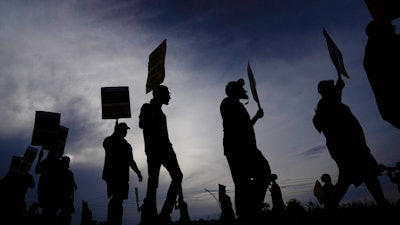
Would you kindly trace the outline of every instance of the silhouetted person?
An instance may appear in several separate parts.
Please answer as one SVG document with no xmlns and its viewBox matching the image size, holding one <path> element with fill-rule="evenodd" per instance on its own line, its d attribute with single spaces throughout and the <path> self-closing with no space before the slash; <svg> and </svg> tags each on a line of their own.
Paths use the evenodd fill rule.
<svg viewBox="0 0 400 225">
<path fill-rule="evenodd" d="M 128 199 L 129 185 L 129 167 L 137 174 L 140 183 L 142 180 L 142 176 L 133 157 L 131 145 L 126 140 L 127 131 L 129 128 L 126 123 L 119 123 L 117 122 L 114 128 L 114 131 L 112 135 L 105 138 L 103 142 L 103 146 L 105 151 L 105 158 L 102 179 L 107 183 L 107 196 L 109 199 L 107 215 L 107 225 L 121 225 L 123 217 L 123 200 Z"/>
<path fill-rule="evenodd" d="M 270 190 L 272 202 L 272 211 L 276 212 L 280 212 L 284 211 L 285 207 L 285 203 L 284 203 L 280 187 L 277 183 L 276 181 L 278 178 L 279 177 L 275 174 L 272 174 L 271 177 L 271 185 L 269 190 Z"/>
<path fill-rule="evenodd" d="M 77 189 L 77 185 L 76 185 L 73 172 L 70 169 L 70 158 L 67 156 L 63 156 L 61 159 L 61 165 L 60 176 L 62 176 L 62 185 L 60 190 L 61 194 L 60 199 L 60 211 L 58 215 L 58 217 L 60 225 L 70 225 L 72 217 L 70 216 L 75 212 L 74 201 L 74 193 Z"/>
<path fill-rule="evenodd" d="M 171 177 L 171 182 L 168 190 L 167 195 L 158 218 L 162 222 L 170 222 L 170 214 L 173 210 L 181 185 L 183 177 L 177 158 L 169 138 L 168 132 L 166 115 L 162 112 L 162 105 L 168 105 L 170 100 L 170 93 L 167 86 L 159 85 L 152 92 L 153 97 L 150 102 L 142 105 L 139 117 L 139 126 L 143 131 L 145 151 L 147 157 L 148 171 L 148 179 L 146 195 L 143 206 L 141 208 L 141 224 L 152 224 L 157 222 L 157 213 L 156 197 L 159 179 L 161 165 L 165 167 Z"/>
<path fill-rule="evenodd" d="M 334 189 L 334 195 L 332 203 L 333 208 L 336 208 L 340 201 L 346 193 L 349 186 L 353 184 L 357 187 L 362 183 L 364 183 L 378 205 L 385 205 L 384 195 L 378 178 L 381 174 L 378 164 L 367 145 L 362 127 L 347 105 L 343 104 L 341 100 L 342 92 L 345 85 L 343 79 L 338 79 L 335 86 L 334 80 L 324 80 L 319 82 L 318 87 L 318 91 L 322 96 L 317 105 L 316 113 L 313 119 L 313 123 L 318 131 L 323 133 L 326 139 L 326 145 L 331 156 L 337 164 L 339 172 L 338 180 Z"/>
<path fill-rule="evenodd" d="M 368 79 L 375 97 L 376 102 L 382 119 L 388 122 L 400 130 L 400 109 L 399 105 L 400 97 L 400 85 L 399 81 L 400 71 L 400 35 L 395 33 L 395 28 L 390 21 L 386 22 L 381 22 L 371 21 L 366 28 L 366 32 L 368 39 L 365 50 L 363 65 Z"/>
<path fill-rule="evenodd" d="M 390 179 L 392 183 L 397 184 L 398 190 L 400 193 L 400 162 L 397 162 L 395 166 L 396 167 L 392 169 L 388 169 L 387 174 L 387 175 Z"/>
<path fill-rule="evenodd" d="M 38 183 L 38 205 L 42 210 L 42 215 L 43 221 L 45 225 L 52 225 L 57 223 L 57 213 L 60 208 L 61 200 L 61 195 L 60 191 L 62 184 L 62 177 L 60 174 L 61 160 L 62 152 L 54 150 L 49 150 L 46 158 L 42 160 L 44 152 L 43 147 L 39 153 L 39 157 L 35 169 L 35 173 L 40 175 Z"/>
<path fill-rule="evenodd" d="M 248 95 L 243 87 L 245 82 L 242 78 L 236 81 L 230 81 L 226 86 L 225 91 L 227 96 L 222 101 L 220 107 L 220 111 L 222 118 L 224 135 L 223 140 L 224 153 L 228 162 L 235 187 L 235 200 L 236 213 L 240 221 L 254 217 L 263 207 L 263 203 L 270 181 L 271 170 L 267 160 L 258 148 L 256 142 L 256 138 L 253 126 L 259 118 L 262 118 L 264 114 L 262 109 L 258 110 L 255 116 L 251 118 L 245 107 L 240 101 L 242 99 L 248 99 Z"/>
<path fill-rule="evenodd" d="M 22 225 L 24 220 L 24 214 L 26 210 L 26 206 L 25 197 L 28 189 L 33 189 L 35 185 L 34 179 L 31 174 L 27 173 L 23 173 L 17 170 L 10 169 L 6 175 L 0 180 L 0 221 L 6 222 L 10 225 Z"/>
<path fill-rule="evenodd" d="M 228 223 L 228 224 L 234 221 L 235 215 L 232 206 L 231 198 L 227 195 L 226 190 L 226 186 L 219 184 L 219 200 L 222 212 L 221 213 L 220 217 L 220 221 L 224 223 Z"/>
<path fill-rule="evenodd" d="M 323 194 L 322 203 L 324 208 L 332 208 L 333 194 L 334 186 L 331 180 L 331 176 L 328 174 L 326 173 L 321 176 L 321 181 L 323 182 L 322 189 Z"/>
</svg>

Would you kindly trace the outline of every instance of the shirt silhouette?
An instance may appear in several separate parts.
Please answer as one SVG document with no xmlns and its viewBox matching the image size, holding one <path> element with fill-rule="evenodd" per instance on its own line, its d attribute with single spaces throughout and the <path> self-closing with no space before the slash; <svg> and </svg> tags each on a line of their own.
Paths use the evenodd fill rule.
<svg viewBox="0 0 400 225">
<path fill-rule="evenodd" d="M 345 85 L 344 81 L 339 78 L 335 85 L 333 80 L 325 80 L 318 83 L 318 91 L 322 96 L 317 105 L 316 113 L 313 119 L 313 123 L 318 131 L 324 134 L 326 141 L 326 145 L 331 156 L 337 164 L 339 172 L 339 177 L 334 189 L 334 196 L 332 202 L 332 207 L 336 208 L 338 204 L 345 194 L 349 186 L 353 183 L 357 188 L 361 183 L 365 183 L 367 187 L 377 204 L 384 205 L 385 201 L 382 189 L 378 179 L 381 173 L 377 162 L 371 153 L 369 148 L 366 143 L 363 130 L 360 124 L 347 105 L 343 104 L 341 100 L 342 92 Z"/>
</svg>

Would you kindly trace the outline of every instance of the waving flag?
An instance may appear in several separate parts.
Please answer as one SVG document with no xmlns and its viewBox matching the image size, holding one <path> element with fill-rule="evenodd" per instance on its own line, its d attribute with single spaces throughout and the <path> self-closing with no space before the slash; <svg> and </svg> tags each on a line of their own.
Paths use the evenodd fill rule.
<svg viewBox="0 0 400 225">
<path fill-rule="evenodd" d="M 350 78 L 349 77 L 344 66 L 343 59 L 342 55 L 339 49 L 336 45 L 333 40 L 329 35 L 325 29 L 324 27 L 323 29 L 323 33 L 326 39 L 327 44 L 330 56 L 331 59 L 334 65 L 335 66 L 339 76 L 342 74 L 348 78 Z"/>
<path fill-rule="evenodd" d="M 254 75 L 250 66 L 250 63 L 248 62 L 247 70 L 248 74 L 249 82 L 251 91 L 254 99 L 257 103 L 259 108 L 261 108 L 260 105 L 260 104 L 256 88 L 256 82 L 254 76 Z"/>
</svg>

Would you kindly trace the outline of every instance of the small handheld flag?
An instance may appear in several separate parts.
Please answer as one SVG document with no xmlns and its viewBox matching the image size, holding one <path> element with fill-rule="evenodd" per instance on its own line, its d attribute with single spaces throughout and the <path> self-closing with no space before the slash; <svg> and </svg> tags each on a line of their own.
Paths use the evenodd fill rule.
<svg viewBox="0 0 400 225">
<path fill-rule="evenodd" d="M 340 77 L 342 73 L 345 77 L 349 78 L 349 77 L 344 66 L 342 54 L 339 49 L 336 45 L 333 40 L 329 35 L 325 29 L 324 27 L 323 29 L 323 33 L 326 39 L 327 45 L 329 52 L 330 57 L 334 65 L 335 66 L 339 77 Z"/>
<path fill-rule="evenodd" d="M 261 108 L 257 92 L 256 86 L 256 82 L 254 76 L 254 75 L 250 66 L 250 63 L 248 62 L 247 70 L 248 74 L 249 81 L 250 87 L 252 94 L 253 98 L 257 103 L 260 110 Z"/>
</svg>

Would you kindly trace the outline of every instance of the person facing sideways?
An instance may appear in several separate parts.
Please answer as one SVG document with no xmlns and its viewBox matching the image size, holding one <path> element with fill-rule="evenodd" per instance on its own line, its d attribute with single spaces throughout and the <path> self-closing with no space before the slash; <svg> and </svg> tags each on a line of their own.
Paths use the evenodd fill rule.
<svg viewBox="0 0 400 225">
<path fill-rule="evenodd" d="M 152 92 L 153 97 L 149 103 L 145 103 L 142 105 L 139 117 L 139 126 L 143 131 L 145 150 L 147 158 L 148 170 L 148 178 L 146 195 L 143 204 L 140 208 L 141 212 L 141 220 L 140 224 L 153 224 L 158 222 L 165 223 L 171 222 L 170 215 L 174 208 L 175 203 L 180 190 L 183 177 L 175 152 L 169 138 L 167 124 L 167 119 L 162 110 L 162 105 L 168 105 L 170 100 L 170 93 L 168 87 L 163 85 L 158 85 Z M 160 213 L 157 212 L 156 198 L 160 171 L 161 166 L 164 166 L 171 178 L 171 182 L 169 186 L 168 192 Z"/>
<path fill-rule="evenodd" d="M 331 176 L 329 174 L 325 173 L 321 175 L 321 180 L 323 183 L 322 188 L 323 196 L 321 200 L 322 203 L 324 208 L 330 208 L 332 204 L 333 192 L 334 186 L 331 180 Z"/>
<path fill-rule="evenodd" d="M 224 154 L 227 160 L 235 187 L 235 196 L 234 201 L 237 215 L 239 220 L 245 221 L 249 219 L 254 219 L 257 214 L 262 210 L 265 196 L 270 182 L 271 169 L 267 160 L 258 148 L 256 142 L 256 138 L 254 130 L 254 125 L 258 119 L 263 117 L 264 113 L 260 108 L 252 119 L 243 104 L 240 100 L 249 98 L 246 91 L 243 87 L 245 83 L 243 79 L 235 81 L 229 81 L 224 90 L 227 96 L 222 101 L 220 105 L 220 111 L 222 119 L 223 131 L 223 140 Z"/>
<path fill-rule="evenodd" d="M 396 128 L 400 129 L 400 108 L 398 104 L 400 97 L 400 85 L 399 81 L 400 67 L 400 35 L 395 33 L 395 28 L 390 21 L 383 22 L 379 22 L 372 20 L 366 27 L 365 31 L 368 37 L 365 49 L 363 64 L 364 69 L 375 97 L 378 109 L 383 120 L 388 122 Z"/>
<path fill-rule="evenodd" d="M 324 80 L 319 82 L 318 87 L 318 91 L 322 97 L 318 102 L 315 114 L 313 118 L 313 123 L 318 132 L 322 132 L 326 140 L 326 145 L 331 156 L 336 163 L 339 171 L 338 179 L 333 191 L 332 208 L 336 208 L 352 183 L 356 188 L 363 182 L 379 207 L 385 205 L 385 200 L 381 185 L 377 177 L 381 175 L 378 163 L 372 155 L 370 150 L 367 145 L 362 127 L 347 105 L 343 104 L 341 100 L 342 93 L 345 83 L 340 77 L 335 84 L 333 80 Z"/>
<path fill-rule="evenodd" d="M 275 174 L 272 174 L 271 177 L 271 185 L 269 191 L 270 189 L 272 204 L 272 211 L 277 212 L 282 212 L 285 208 L 286 207 L 284 202 L 283 199 L 280 187 L 277 183 L 276 181 L 278 178 L 279 177 Z"/>
<path fill-rule="evenodd" d="M 109 199 L 107 215 L 107 225 L 121 225 L 123 216 L 123 200 L 128 199 L 129 185 L 129 167 L 137 174 L 140 183 L 143 180 L 142 176 L 133 157 L 132 148 L 130 144 L 126 140 L 127 131 L 129 128 L 126 123 L 119 123 L 117 122 L 114 128 L 114 131 L 112 135 L 105 138 L 103 142 L 103 146 L 105 151 L 105 158 L 102 179 L 106 182 L 107 188 L 107 196 Z"/>
</svg>

